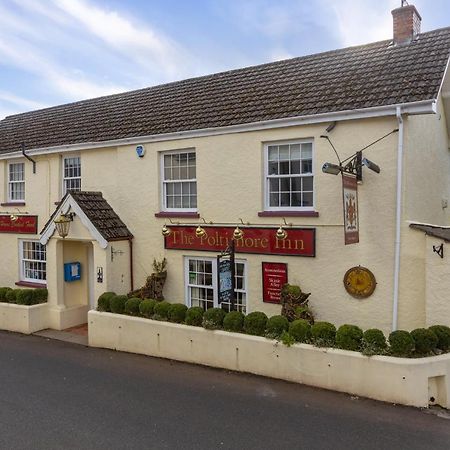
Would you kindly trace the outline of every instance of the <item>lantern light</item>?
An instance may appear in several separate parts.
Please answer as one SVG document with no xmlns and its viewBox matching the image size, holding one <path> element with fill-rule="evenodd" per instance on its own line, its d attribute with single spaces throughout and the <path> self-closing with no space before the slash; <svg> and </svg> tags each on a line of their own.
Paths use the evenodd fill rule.
<svg viewBox="0 0 450 450">
<path fill-rule="evenodd" d="M 56 219 L 54 221 L 57 231 L 60 237 L 65 238 L 69 233 L 70 227 L 70 223 L 73 221 L 74 213 L 65 213 L 67 214 L 62 214 Z"/>
<path fill-rule="evenodd" d="M 280 240 L 282 240 L 286 239 L 288 235 L 286 231 L 283 227 L 284 226 L 281 226 L 277 229 L 276 234 L 276 238 Z"/>
<path fill-rule="evenodd" d="M 163 236 L 166 237 L 170 235 L 171 234 L 171 230 L 168 228 L 167 227 L 165 223 L 164 226 L 163 226 L 161 231 Z"/>
<path fill-rule="evenodd" d="M 238 227 L 240 226 L 236 226 L 235 230 L 233 232 L 233 239 L 238 240 L 243 238 L 244 234 L 244 232 Z"/>
<path fill-rule="evenodd" d="M 197 237 L 201 238 L 202 237 L 206 236 L 207 234 L 204 228 L 203 228 L 199 225 L 196 229 L 195 233 Z"/>
</svg>

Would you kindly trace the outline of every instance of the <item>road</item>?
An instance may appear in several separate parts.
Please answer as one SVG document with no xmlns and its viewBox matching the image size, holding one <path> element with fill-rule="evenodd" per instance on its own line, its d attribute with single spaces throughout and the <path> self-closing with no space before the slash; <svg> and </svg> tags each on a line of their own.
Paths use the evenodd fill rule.
<svg viewBox="0 0 450 450">
<path fill-rule="evenodd" d="M 142 356 L 86 347 L 39 337 L 0 332 L 0 449 L 267 449 L 434 449 L 450 449 L 450 420 L 416 409 L 391 405 L 285 382 Z"/>
</svg>

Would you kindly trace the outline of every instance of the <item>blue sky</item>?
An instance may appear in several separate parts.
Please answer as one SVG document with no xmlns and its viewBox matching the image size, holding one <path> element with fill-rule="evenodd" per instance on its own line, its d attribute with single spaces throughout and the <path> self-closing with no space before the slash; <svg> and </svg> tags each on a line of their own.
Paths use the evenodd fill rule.
<svg viewBox="0 0 450 450">
<path fill-rule="evenodd" d="M 205 74 L 389 38 L 392 34 L 391 10 L 401 4 L 399 0 L 132 0 L 0 0 L 0 119 L 8 115 L 58 104 L 134 89 Z M 415 0 L 414 3 L 422 17 L 422 31 L 450 26 L 450 0 Z"/>
</svg>

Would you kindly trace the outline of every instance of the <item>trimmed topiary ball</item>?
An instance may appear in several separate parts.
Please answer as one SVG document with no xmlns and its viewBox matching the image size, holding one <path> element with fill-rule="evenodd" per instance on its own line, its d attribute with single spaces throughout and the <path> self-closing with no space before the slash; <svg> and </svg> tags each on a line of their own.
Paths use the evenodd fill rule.
<svg viewBox="0 0 450 450">
<path fill-rule="evenodd" d="M 117 295 L 113 292 L 105 292 L 99 296 L 97 303 L 97 309 L 98 311 L 107 312 L 111 312 L 110 305 L 110 299 Z"/>
<path fill-rule="evenodd" d="M 368 329 L 363 333 L 362 348 L 362 353 L 367 356 L 378 355 L 382 355 L 386 352 L 387 346 L 386 338 L 384 334 L 381 330 L 377 329 Z"/>
<path fill-rule="evenodd" d="M 336 343 L 336 329 L 334 325 L 328 322 L 316 322 L 311 328 L 311 340 L 313 344 L 319 347 L 334 347 Z"/>
<path fill-rule="evenodd" d="M 33 295 L 33 291 L 29 289 L 19 289 L 21 290 L 17 290 L 16 297 L 16 303 L 20 305 L 33 305 L 34 298 Z"/>
<path fill-rule="evenodd" d="M 19 291 L 19 289 L 11 289 L 6 292 L 5 297 L 6 302 L 11 303 L 16 303 L 16 298 L 17 294 Z"/>
<path fill-rule="evenodd" d="M 10 287 L 1 287 L 0 290 L 0 302 L 8 302 L 8 300 L 6 298 L 6 294 L 13 289 L 9 288 Z"/>
<path fill-rule="evenodd" d="M 48 298 L 48 290 L 45 288 L 38 288 L 33 290 L 33 298 L 34 304 L 37 304 L 46 303 Z"/>
<path fill-rule="evenodd" d="M 139 316 L 140 312 L 139 307 L 142 300 L 139 298 L 134 297 L 130 298 L 126 301 L 124 309 L 126 315 L 127 314 L 133 316 Z"/>
<path fill-rule="evenodd" d="M 244 330 L 247 334 L 260 336 L 264 336 L 267 325 L 268 318 L 266 314 L 262 312 L 255 311 L 247 315 L 244 320 Z"/>
<path fill-rule="evenodd" d="M 204 310 L 200 307 L 192 307 L 187 309 L 185 320 L 186 325 L 197 326 L 199 327 L 202 326 Z"/>
<path fill-rule="evenodd" d="M 390 349 L 390 353 L 395 356 L 403 357 L 407 357 L 411 356 L 415 346 L 414 340 L 410 333 L 404 330 L 397 330 L 390 333 L 389 337 Z"/>
<path fill-rule="evenodd" d="M 292 322 L 289 326 L 289 334 L 294 338 L 295 342 L 306 343 L 310 341 L 311 337 L 311 325 L 307 320 L 303 319 L 297 319 Z"/>
<path fill-rule="evenodd" d="M 244 320 L 245 317 L 243 313 L 239 311 L 231 311 L 226 314 L 224 319 L 223 322 L 223 326 L 224 330 L 232 332 L 243 332 Z"/>
<path fill-rule="evenodd" d="M 223 321 L 225 316 L 225 311 L 221 308 L 210 308 L 204 312 L 202 325 L 206 329 L 214 330 L 215 329 L 221 329 L 223 325 Z"/>
<path fill-rule="evenodd" d="M 336 333 L 336 344 L 338 348 L 346 350 L 355 351 L 360 351 L 363 335 L 362 329 L 357 326 L 345 324 L 340 326 Z"/>
<path fill-rule="evenodd" d="M 414 330 L 410 333 L 414 341 L 415 347 L 415 351 L 420 354 L 430 354 L 433 350 L 437 348 L 438 342 L 438 338 L 435 333 L 431 330 L 423 328 L 419 328 Z"/>
<path fill-rule="evenodd" d="M 168 311 L 168 318 L 170 322 L 177 323 L 183 323 L 185 320 L 187 310 L 187 306 L 183 304 L 179 303 L 174 303 L 176 304 L 171 304 L 171 305 Z"/>
<path fill-rule="evenodd" d="M 155 304 L 154 309 L 154 314 L 152 318 L 155 320 L 166 321 L 168 320 L 168 317 L 169 309 L 171 305 L 169 302 L 165 301 L 159 301 Z"/>
<path fill-rule="evenodd" d="M 139 306 L 139 311 L 142 316 L 150 319 L 153 316 L 154 312 L 154 308 L 157 302 L 156 300 L 150 299 L 146 299 L 142 300 Z"/>
<path fill-rule="evenodd" d="M 435 325 L 428 328 L 433 332 L 434 332 L 438 339 L 437 348 L 445 352 L 450 350 L 450 327 L 442 325 Z"/>
<path fill-rule="evenodd" d="M 110 300 L 110 309 L 112 313 L 119 314 L 123 314 L 125 310 L 125 304 L 129 298 L 125 295 L 115 295 L 117 296 L 113 296 Z"/>
<path fill-rule="evenodd" d="M 276 315 L 269 318 L 267 322 L 265 336 L 270 339 L 278 339 L 284 332 L 288 331 L 289 327 L 289 323 L 286 317 L 280 315 Z"/>
</svg>

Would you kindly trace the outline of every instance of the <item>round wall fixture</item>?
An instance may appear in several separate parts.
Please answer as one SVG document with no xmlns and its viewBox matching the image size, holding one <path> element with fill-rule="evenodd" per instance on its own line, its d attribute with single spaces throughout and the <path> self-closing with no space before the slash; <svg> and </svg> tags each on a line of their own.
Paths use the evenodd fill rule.
<svg viewBox="0 0 450 450">
<path fill-rule="evenodd" d="M 368 269 L 364 267 L 360 266 L 356 266 L 351 268 L 346 272 L 343 280 L 345 288 L 349 294 L 356 298 L 366 298 L 373 294 L 376 287 L 376 280 L 374 274 Z"/>
</svg>

